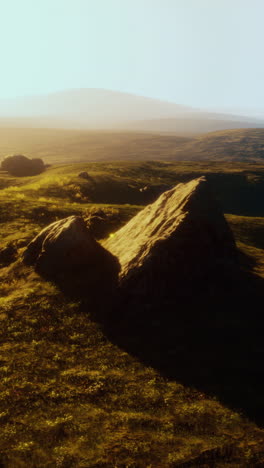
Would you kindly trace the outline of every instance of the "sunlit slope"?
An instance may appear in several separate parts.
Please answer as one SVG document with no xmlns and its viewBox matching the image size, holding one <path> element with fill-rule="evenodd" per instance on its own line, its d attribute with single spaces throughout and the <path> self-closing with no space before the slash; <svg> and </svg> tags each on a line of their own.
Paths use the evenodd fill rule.
<svg viewBox="0 0 264 468">
<path fill-rule="evenodd" d="M 246 161 L 248 160 L 255 161 L 264 159 L 264 128 L 259 128 L 249 129 L 242 129 L 228 130 L 215 132 L 200 136 L 185 144 L 183 148 L 179 149 L 177 156 L 178 159 L 193 160 L 212 160 L 241 161 Z"/>
<path fill-rule="evenodd" d="M 177 466 L 212 466 L 221 467 L 264 466 L 263 444 L 264 433 L 253 421 L 255 416 L 259 423 L 263 414 L 263 393 L 254 380 L 262 366 L 261 327 L 257 338 L 248 332 L 248 322 L 242 316 L 238 301 L 230 342 L 225 339 L 227 325 L 223 321 L 224 307 L 219 317 L 213 310 L 208 327 L 220 325 L 219 338 L 223 345 L 218 356 L 212 351 L 213 341 L 204 356 L 199 352 L 203 339 L 203 326 L 196 329 L 193 337 L 187 334 L 180 338 L 186 324 L 186 307 L 178 306 L 175 315 L 175 330 L 180 332 L 171 355 L 164 356 L 164 361 L 174 359 L 177 378 L 168 378 L 120 346 L 106 335 L 87 307 L 65 297 L 53 284 L 46 281 L 20 262 L 19 258 L 25 246 L 42 227 L 57 219 L 76 214 L 85 214 L 90 210 L 102 209 L 111 216 L 117 214 L 116 228 L 142 208 L 127 203 L 136 200 L 140 187 L 146 185 L 171 184 L 206 173 L 218 179 L 219 196 L 225 194 L 225 203 L 232 203 L 231 189 L 226 192 L 226 178 L 232 176 L 233 195 L 240 184 L 233 184 L 237 177 L 262 178 L 263 166 L 251 164 L 236 165 L 228 164 L 145 162 L 147 163 L 105 162 L 50 167 L 45 173 L 33 177 L 15 178 L 0 172 L 0 249 L 13 242 L 19 250 L 12 264 L 0 268 L 0 435 L 1 443 L 0 464 L 6 468 L 46 466 L 108 468 L 117 466 L 173 468 Z M 263 218 L 231 214 L 227 217 L 241 252 L 248 257 L 245 267 L 254 272 L 258 278 L 264 277 Z M 78 177 L 79 171 L 88 171 L 94 181 L 94 191 L 89 192 L 90 183 Z M 197 339 L 195 352 L 201 359 L 198 366 L 192 359 L 192 338 Z M 236 339 L 240 334 L 245 338 L 238 349 Z M 252 321 L 254 306 L 252 302 L 252 309 L 245 315 Z M 149 322 L 148 333 L 159 325 Z M 216 362 L 221 363 L 219 376 L 215 370 Z M 115 196 L 120 205 L 108 202 Z M 196 309 L 193 316 L 203 319 Z M 244 210 L 244 203 L 241 199 L 240 210 Z M 211 387 L 203 384 L 208 378 Z M 224 368 L 229 362 L 229 374 Z M 95 204 L 100 199 L 106 203 Z"/>
<path fill-rule="evenodd" d="M 9 199 L 12 192 L 15 196 L 17 189 L 17 185 L 21 186 L 22 192 L 19 196 L 36 198 L 41 197 L 49 199 L 61 199 L 69 202 L 143 205 L 150 202 L 163 191 L 168 189 L 180 182 L 186 182 L 194 178 L 206 175 L 211 183 L 216 196 L 225 212 L 239 215 L 258 216 L 264 216 L 264 164 L 215 162 L 174 162 L 148 161 L 142 162 L 114 161 L 108 162 L 103 162 L 70 164 L 50 167 L 43 173 L 35 177 L 14 178 L 3 172 L 0 172 L 0 188 L 9 189 L 1 194 Z M 92 179 L 88 180 L 78 176 L 83 171 L 87 171 Z"/>
<path fill-rule="evenodd" d="M 130 132 L 116 132 L 96 131 L 29 128 L 0 128 L 0 160 L 7 155 L 21 153 L 31 157 L 39 157 L 44 159 L 45 163 L 65 163 L 102 160 L 170 160 L 211 161 L 218 160 L 239 162 L 248 161 L 260 161 L 264 159 L 264 129 L 240 129 L 209 133 L 195 138 L 186 138 L 182 136 L 168 135 L 156 133 Z"/>
<path fill-rule="evenodd" d="M 177 151 L 182 145 L 191 139 L 178 136 L 164 136 L 158 134 L 142 133 L 109 132 L 95 131 L 68 130 L 41 128 L 4 128 L 0 126 L 0 160 L 5 156 L 19 153 L 31 157 L 36 157 L 43 158 L 46 163 L 60 163 L 96 160 L 155 159 L 168 159 L 177 155 Z"/>
</svg>

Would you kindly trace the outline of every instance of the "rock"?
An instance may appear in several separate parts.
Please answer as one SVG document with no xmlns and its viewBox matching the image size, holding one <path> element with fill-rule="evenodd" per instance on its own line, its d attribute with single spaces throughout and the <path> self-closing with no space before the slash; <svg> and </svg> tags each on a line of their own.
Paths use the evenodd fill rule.
<svg viewBox="0 0 264 468">
<path fill-rule="evenodd" d="M 181 183 L 172 189 L 164 193 L 153 203 L 141 211 L 112 237 L 104 242 L 104 247 L 117 257 L 121 265 L 120 280 L 120 289 L 136 296 L 145 296 L 148 302 L 155 302 L 157 298 L 169 303 L 179 296 L 189 296 L 193 291 L 202 288 L 210 290 L 222 279 L 223 273 L 229 271 L 236 263 L 236 247 L 231 231 L 221 211 L 210 190 L 209 185 L 205 178 L 201 177 L 185 184 Z"/>
<path fill-rule="evenodd" d="M 93 178 L 85 171 L 81 172 L 78 174 L 78 177 L 91 181 L 93 181 Z"/>
<path fill-rule="evenodd" d="M 120 268 L 119 262 L 112 254 L 107 251 L 92 237 L 87 228 L 84 221 L 81 217 L 72 216 L 53 223 L 40 232 L 27 247 L 24 253 L 24 260 L 28 265 L 32 265 L 38 273 L 49 279 L 54 280 L 63 290 L 89 296 L 95 298 L 97 294 L 100 298 L 106 293 L 113 291 L 117 285 Z"/>
<path fill-rule="evenodd" d="M 92 211 L 85 216 L 84 214 L 84 219 L 90 233 L 96 239 L 103 239 L 107 237 L 111 233 L 120 227 L 122 221 L 119 212 L 115 212 L 108 211 L 106 212 L 100 209 L 96 211 Z"/>
<path fill-rule="evenodd" d="M 10 264 L 16 260 L 17 250 L 17 249 L 14 243 L 10 242 L 8 245 L 2 248 L 0 248 L 0 266 L 6 266 Z"/>
<path fill-rule="evenodd" d="M 145 192 L 149 190 L 149 187 L 147 186 L 145 186 L 139 189 L 140 192 Z"/>
<path fill-rule="evenodd" d="M 22 155 L 15 155 L 13 156 L 7 157 L 3 160 L 1 165 L 1 169 L 6 171 L 15 176 L 31 176 L 39 174 L 45 170 L 45 165 L 41 159 L 37 158 L 30 159 Z"/>
</svg>

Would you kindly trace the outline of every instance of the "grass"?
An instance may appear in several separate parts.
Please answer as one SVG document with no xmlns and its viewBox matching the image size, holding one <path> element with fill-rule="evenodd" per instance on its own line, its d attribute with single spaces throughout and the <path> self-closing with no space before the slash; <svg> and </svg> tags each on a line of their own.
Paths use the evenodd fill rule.
<svg viewBox="0 0 264 468">
<path fill-rule="evenodd" d="M 46 163 L 53 164 L 59 164 L 98 161 L 129 160 L 133 161 L 151 160 L 206 161 L 215 162 L 221 160 L 228 164 L 232 161 L 241 163 L 246 162 L 253 162 L 263 163 L 264 147 L 264 130 L 259 128 L 253 129 L 239 129 L 211 132 L 193 138 L 174 135 L 144 132 L 71 130 L 40 128 L 8 128 L 0 127 L 0 160 L 7 155 L 18 154 L 24 154 L 29 157 L 36 157 L 43 158 Z"/>
<path fill-rule="evenodd" d="M 167 159 L 173 154 L 186 142 L 190 140 L 188 137 L 170 136 L 156 134 L 135 132 L 69 130 L 42 128 L 4 128 L 0 126 L 0 161 L 5 155 L 20 154 L 24 154 L 29 157 L 39 157 L 44 159 L 46 163 L 56 164 L 60 163 L 85 162 L 100 160 L 129 159 L 162 159 L 163 157 Z"/>
<path fill-rule="evenodd" d="M 144 467 L 160 468 L 182 466 L 264 466 L 264 431 L 247 418 L 242 408 L 226 404 L 213 392 L 207 392 L 195 385 L 187 384 L 183 378 L 170 378 L 162 374 L 159 369 L 149 365 L 109 338 L 91 310 L 79 302 L 66 297 L 51 283 L 45 281 L 30 268 L 21 263 L 20 256 L 26 243 L 45 225 L 57 219 L 74 214 L 86 214 L 100 208 L 108 213 L 117 213 L 115 229 L 136 213 L 144 203 L 144 199 L 139 200 L 139 188 L 146 185 L 153 187 L 188 179 L 203 172 L 222 175 L 234 172 L 231 164 L 224 167 L 219 163 L 209 167 L 204 164 L 138 163 L 111 163 L 69 165 L 48 168 L 47 172 L 35 177 L 16 179 L 0 173 L 0 218 L 1 224 L 0 244 L 2 248 L 11 243 L 16 245 L 17 255 L 14 261 L 0 269 L 0 452 L 0 464 L 7 468 L 20 467 Z M 232 213 L 226 215 L 242 254 L 249 260 L 244 267 L 259 278 L 264 277 L 263 233 L 264 225 L 262 216 L 245 216 Z M 235 168 L 236 173 L 252 177 L 253 171 L 251 165 L 240 165 Z M 84 169 L 94 178 L 94 188 L 77 176 Z M 262 178 L 262 167 L 258 171 L 254 168 L 254 174 Z M 119 203 L 106 203 L 107 195 Z M 255 399 L 257 406 L 262 404 L 256 392 Z M 183 348 L 180 352 L 184 356 L 187 350 Z M 234 204 L 232 198 L 224 202 Z M 113 193 L 107 193 L 111 185 Z"/>
<path fill-rule="evenodd" d="M 191 141 L 184 144 L 178 151 L 176 157 L 180 159 L 193 160 L 208 160 L 212 161 L 221 159 L 227 162 L 234 161 L 239 162 L 248 161 L 259 161 L 263 160 L 264 154 L 264 129 L 257 128 L 255 129 L 236 129 L 212 132 L 199 136 Z"/>
<path fill-rule="evenodd" d="M 99 325 L 93 321 L 88 311 L 80 308 L 79 304 L 67 301 L 53 285 L 45 282 L 29 269 L 21 266 L 19 262 L 2 270 L 1 279 L 7 281 L 1 316 L 1 396 L 0 403 L 2 463 L 6 466 L 148 466 L 171 466 L 192 460 L 195 465 L 198 459 L 215 459 L 224 463 L 244 460 L 249 462 L 262 460 L 263 432 L 235 412 L 223 406 L 215 399 L 180 383 L 163 378 L 152 368 L 147 367 L 106 339 Z"/>
<path fill-rule="evenodd" d="M 153 161 L 137 162 L 111 161 L 113 162 L 82 163 L 49 167 L 46 172 L 31 178 L 21 178 L 17 179 L 0 172 L 0 187 L 5 190 L 2 195 L 11 196 L 15 191 L 17 197 L 31 196 L 48 199 L 63 199 L 64 201 L 88 203 L 120 204 L 143 205 L 152 201 L 151 195 L 156 196 L 159 192 L 180 182 L 185 182 L 193 178 L 205 175 L 212 183 L 212 187 L 225 212 L 234 214 L 264 216 L 264 210 L 262 201 L 264 194 L 264 164 L 224 162 L 218 161 L 209 164 L 205 162 L 173 162 Z M 91 182 L 77 176 L 83 171 L 88 171 L 92 178 Z M 145 187 L 150 188 L 149 194 L 140 190 Z"/>
</svg>

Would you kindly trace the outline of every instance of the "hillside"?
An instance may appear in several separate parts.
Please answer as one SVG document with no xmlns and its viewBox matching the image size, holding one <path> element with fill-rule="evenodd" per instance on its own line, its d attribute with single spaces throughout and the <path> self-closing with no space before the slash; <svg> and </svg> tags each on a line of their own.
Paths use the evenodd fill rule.
<svg viewBox="0 0 264 468">
<path fill-rule="evenodd" d="M 245 116 L 237 116 L 229 114 L 210 112 L 205 109 L 194 109 L 190 107 L 174 103 L 131 94 L 102 89 L 88 89 L 73 89 L 45 95 L 0 100 L 0 118 L 1 126 L 8 127 L 20 126 L 25 127 L 36 127 L 101 130 L 112 130 L 162 132 L 183 135 L 189 135 L 216 130 L 238 128 L 258 127 L 263 126 L 263 120 Z"/>
<path fill-rule="evenodd" d="M 260 379 L 262 366 L 262 323 L 260 315 L 254 323 L 253 313 L 241 316 L 240 307 L 258 294 L 263 294 L 264 263 L 263 246 L 263 203 L 259 204 L 257 217 L 251 216 L 256 212 L 255 199 L 245 205 L 246 198 L 241 196 L 245 187 L 264 182 L 264 166 L 251 164 L 229 164 L 140 162 L 106 162 L 55 166 L 37 176 L 16 179 L 0 172 L 1 269 L 0 307 L 1 333 L 0 360 L 1 386 L 0 411 L 1 463 L 4 468 L 45 466 L 110 468 L 116 466 L 157 467 L 172 468 L 176 466 L 264 466 L 263 431 L 256 424 L 262 425 L 264 421 L 263 402 L 263 386 Z M 44 280 L 29 267 L 22 265 L 20 256 L 25 246 L 41 228 L 53 221 L 74 214 L 88 215 L 102 209 L 107 217 L 108 230 L 101 233 L 101 237 L 111 234 L 168 185 L 196 177 L 205 173 L 212 179 L 217 195 L 225 209 L 228 221 L 234 232 L 240 251 L 240 262 L 248 279 L 243 288 L 245 297 L 236 298 L 233 305 L 222 298 L 209 317 L 193 314 L 194 322 L 186 323 L 186 308 L 178 307 L 174 325 L 169 328 L 170 339 L 175 343 L 176 349 L 160 349 L 161 329 L 159 324 L 150 322 L 145 332 L 142 327 L 115 333 L 107 328 L 86 305 L 66 296 L 51 283 Z M 81 179 L 77 174 L 86 169 L 94 183 Z M 148 185 L 147 197 L 139 189 Z M 235 187 L 240 194 L 234 204 Z M 212 330 L 220 330 L 217 335 L 212 335 Z M 231 306 L 234 310 L 230 322 Z"/>
<path fill-rule="evenodd" d="M 200 136 L 185 144 L 183 148 L 177 153 L 177 158 L 188 160 L 216 160 L 220 159 L 228 161 L 235 161 L 260 160 L 264 158 L 264 128 L 256 129 L 251 129 L 240 129 L 220 131 L 206 134 Z"/>
<path fill-rule="evenodd" d="M 121 124 L 119 127 L 132 131 L 151 132 L 156 132 L 162 134 L 174 134 L 186 136 L 195 136 L 198 134 L 206 134 L 210 132 L 220 131 L 229 129 L 231 131 L 234 129 L 263 128 L 264 122 L 256 119 L 249 119 L 239 116 L 225 115 L 201 112 L 190 112 L 186 113 L 182 113 L 180 117 L 176 118 L 169 118 L 145 120 L 138 121 Z"/>
<path fill-rule="evenodd" d="M 50 167 L 46 172 L 34 177 L 21 177 L 16 179 L 0 171 L 0 188 L 5 189 L 8 200 L 12 195 L 16 198 L 16 186 L 23 188 L 22 205 L 28 196 L 31 204 L 32 197 L 43 198 L 43 208 L 53 202 L 57 205 L 57 200 L 63 200 L 64 204 L 75 202 L 84 204 L 89 203 L 99 203 L 123 205 L 143 205 L 150 202 L 161 192 L 180 182 L 185 182 L 194 178 L 206 175 L 211 182 L 216 196 L 223 208 L 224 212 L 238 215 L 257 216 L 264 216 L 263 198 L 264 194 L 264 164 L 213 162 L 170 162 L 155 161 L 135 162 L 107 161 L 103 162 L 77 163 Z M 87 170 L 92 180 L 85 180 L 77 175 Z M 3 217 L 4 205 L 1 211 Z"/>
<path fill-rule="evenodd" d="M 104 160 L 124 160 L 129 159 L 133 160 L 144 159 L 169 159 L 172 155 L 176 155 L 177 149 L 190 140 L 190 138 L 178 136 L 168 136 L 156 134 L 128 132 L 113 132 L 69 130 L 41 128 L 0 128 L 0 162 L 3 156 L 21 153 L 31 157 L 43 158 L 46 163 L 54 164 L 72 162 Z"/>
<path fill-rule="evenodd" d="M 102 162 L 49 167 L 46 172 L 34 177 L 15 178 L 0 172 L 0 260 L 0 310 L 1 330 L 0 361 L 1 387 L 0 400 L 1 442 L 0 463 L 4 468 L 45 466 L 106 468 L 124 466 L 172 468 L 187 466 L 264 466 L 263 444 L 264 433 L 256 424 L 264 424 L 262 372 L 262 318 L 252 306 L 257 295 L 263 295 L 264 261 L 263 248 L 263 203 L 255 206 L 255 199 L 241 196 L 250 187 L 264 190 L 264 166 L 251 164 L 196 163 L 128 162 Z M 186 324 L 186 307 L 179 305 L 173 326 L 167 331 L 177 348 L 166 350 L 166 339 L 160 350 L 161 324 L 150 322 L 145 330 L 135 324 L 130 330 L 122 329 L 123 333 L 112 333 L 105 325 L 87 305 L 65 295 L 52 284 L 21 263 L 20 257 L 26 244 L 45 226 L 55 220 L 75 214 L 87 215 L 102 209 L 106 216 L 107 229 L 99 233 L 99 238 L 110 235 L 167 186 L 196 177 L 202 174 L 207 174 L 226 213 L 240 250 L 240 262 L 247 279 L 239 296 L 229 302 L 220 297 L 214 312 L 205 317 L 194 311 L 193 320 Z M 251 304 L 251 314 L 241 315 L 241 308 L 246 302 Z M 87 170 L 93 182 L 78 177 L 79 172 Z M 144 186 L 150 187 L 145 191 L 139 191 Z M 263 192 L 257 194 L 263 201 Z"/>
<path fill-rule="evenodd" d="M 4 118 L 9 117 L 34 117 L 59 118 L 65 121 L 72 122 L 76 126 L 96 128 L 98 124 L 101 129 L 104 124 L 108 126 L 126 120 L 172 117 L 183 112 L 188 112 L 191 108 L 173 103 L 136 95 L 109 90 L 87 88 L 85 89 L 73 89 L 44 95 L 28 97 L 22 97 L 15 99 L 0 100 L 0 117 Z"/>
<path fill-rule="evenodd" d="M 217 160 L 238 162 L 247 161 L 263 161 L 264 149 L 264 129 L 240 129 L 208 133 L 195 138 L 155 133 L 131 132 L 116 132 L 38 128 L 4 128 L 0 126 L 0 161 L 7 155 L 22 153 L 29 157 L 43 158 L 45 162 L 51 164 L 108 160 L 161 160 L 212 161 Z"/>
</svg>

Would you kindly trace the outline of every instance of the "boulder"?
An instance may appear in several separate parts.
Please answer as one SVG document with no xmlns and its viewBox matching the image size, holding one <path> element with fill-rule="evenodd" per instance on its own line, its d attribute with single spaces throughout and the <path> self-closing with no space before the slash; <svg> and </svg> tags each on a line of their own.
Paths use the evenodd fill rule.
<svg viewBox="0 0 264 468">
<path fill-rule="evenodd" d="M 37 158 L 30 159 L 23 155 L 16 155 L 7 157 L 2 161 L 1 165 L 1 169 L 6 171 L 15 176 L 31 176 L 39 174 L 45 170 L 45 165 L 41 159 Z"/>
<path fill-rule="evenodd" d="M 82 178 L 89 181 L 93 182 L 93 178 L 89 175 L 87 171 L 82 171 L 84 172 L 80 172 L 78 175 L 78 177 Z"/>
<path fill-rule="evenodd" d="M 186 183 L 179 184 L 172 189 L 164 193 L 152 204 L 147 206 L 102 245 L 118 258 L 121 265 L 120 280 L 120 289 L 134 296 L 145 296 L 147 304 L 159 300 L 170 302 L 182 296 L 189 296 L 202 288 L 209 291 L 228 273 L 236 266 L 236 248 L 234 238 L 221 210 L 213 196 L 206 178 L 202 177 Z"/>
<path fill-rule="evenodd" d="M 96 296 L 101 297 L 106 293 L 113 291 L 117 285 L 120 266 L 118 260 L 109 252 L 104 249 L 92 236 L 87 228 L 83 218 L 76 216 L 72 216 L 53 223 L 44 229 L 33 239 L 24 252 L 23 257 L 26 264 L 34 266 L 35 270 L 46 278 L 55 281 L 63 290 L 89 296 L 95 298 Z"/>
</svg>

